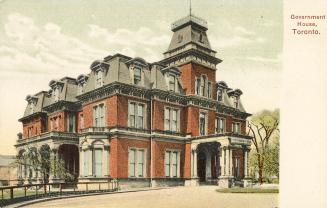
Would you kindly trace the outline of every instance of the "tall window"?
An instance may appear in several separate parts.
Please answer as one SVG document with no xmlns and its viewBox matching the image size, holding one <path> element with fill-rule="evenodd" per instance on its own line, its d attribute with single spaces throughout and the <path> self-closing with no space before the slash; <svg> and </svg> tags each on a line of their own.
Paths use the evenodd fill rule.
<svg viewBox="0 0 327 208">
<path fill-rule="evenodd" d="M 201 112 L 200 115 L 200 123 L 199 121 L 200 127 L 200 135 L 206 135 L 206 113 Z"/>
<path fill-rule="evenodd" d="M 237 122 L 233 123 L 233 127 L 232 125 L 233 129 L 233 133 L 236 134 L 240 134 L 241 128 L 241 124 L 239 123 L 235 123 Z"/>
<path fill-rule="evenodd" d="M 68 114 L 68 118 L 67 127 L 68 132 L 75 132 L 75 115 L 73 114 Z"/>
<path fill-rule="evenodd" d="M 221 118 L 216 118 L 215 123 L 216 121 L 215 125 L 216 129 L 216 133 L 224 133 L 225 131 L 225 119 Z"/>
<path fill-rule="evenodd" d="M 196 81 L 196 94 L 199 95 L 200 95 L 201 79 L 199 78 L 197 78 Z"/>
<path fill-rule="evenodd" d="M 129 110 L 128 108 L 129 114 L 129 127 L 139 128 L 143 129 L 144 127 L 144 105 L 139 103 L 131 102 L 129 104 Z"/>
<path fill-rule="evenodd" d="M 139 68 L 134 68 L 134 84 L 139 85 L 141 81 L 141 69 Z"/>
<path fill-rule="evenodd" d="M 165 121 L 164 126 L 165 124 L 165 130 L 167 131 L 171 131 L 175 132 L 179 131 L 178 120 L 179 111 L 176 109 L 171 108 L 167 107 L 165 109 Z"/>
<path fill-rule="evenodd" d="M 96 79 L 95 82 L 95 87 L 98 88 L 103 86 L 103 72 L 100 70 L 99 70 L 95 72 L 95 76 L 96 74 L 95 79 Z"/>
<path fill-rule="evenodd" d="M 212 96 L 212 91 L 211 93 L 212 89 L 212 85 L 211 82 L 208 82 L 207 94 L 208 98 L 211 98 Z"/>
<path fill-rule="evenodd" d="M 102 176 L 102 153 L 103 153 L 102 149 L 94 149 L 94 175 L 97 177 Z"/>
<path fill-rule="evenodd" d="M 201 81 L 200 90 L 201 96 L 205 96 L 205 91 L 206 77 L 202 75 L 201 77 Z"/>
<path fill-rule="evenodd" d="M 223 101 L 223 90 L 222 89 L 218 89 L 217 96 L 218 101 Z"/>
<path fill-rule="evenodd" d="M 104 104 L 100 104 L 93 107 L 93 116 L 94 120 L 93 121 L 93 125 L 96 127 L 104 127 L 105 124 L 104 119 L 105 110 L 104 109 Z"/>
<path fill-rule="evenodd" d="M 144 177 L 145 175 L 145 153 L 144 149 L 131 148 L 130 150 L 129 148 L 129 177 Z"/>
<path fill-rule="evenodd" d="M 84 160 L 83 169 L 83 174 L 84 176 L 88 176 L 89 174 L 89 157 L 88 152 L 89 154 L 88 150 L 84 150 L 83 153 L 83 162 Z"/>
<path fill-rule="evenodd" d="M 179 152 L 177 151 L 166 151 L 165 154 L 165 176 L 168 177 L 178 177 L 179 175 L 179 163 L 178 165 L 179 157 Z"/>
<path fill-rule="evenodd" d="M 170 75 L 169 78 L 169 91 L 175 91 L 176 81 L 176 77 L 172 75 Z"/>
<path fill-rule="evenodd" d="M 33 134 L 33 127 L 28 127 L 28 137 L 31 137 Z"/>
</svg>

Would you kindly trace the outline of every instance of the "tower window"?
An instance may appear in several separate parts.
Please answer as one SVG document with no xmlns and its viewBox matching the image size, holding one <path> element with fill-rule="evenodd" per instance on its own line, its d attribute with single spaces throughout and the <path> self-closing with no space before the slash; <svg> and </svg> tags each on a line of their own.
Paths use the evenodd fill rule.
<svg viewBox="0 0 327 208">
<path fill-rule="evenodd" d="M 218 101 L 223 101 L 223 90 L 222 89 L 218 89 L 217 97 Z"/>
</svg>

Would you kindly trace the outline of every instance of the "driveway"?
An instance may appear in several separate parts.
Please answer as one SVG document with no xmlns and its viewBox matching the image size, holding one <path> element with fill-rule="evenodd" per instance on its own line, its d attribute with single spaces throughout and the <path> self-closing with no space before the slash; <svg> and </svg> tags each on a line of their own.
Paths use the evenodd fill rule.
<svg viewBox="0 0 327 208">
<path fill-rule="evenodd" d="M 134 207 L 150 208 L 217 208 L 274 208 L 278 207 L 278 194 L 244 194 L 216 193 L 217 186 L 199 186 L 197 187 L 179 187 L 166 189 L 146 191 L 111 194 L 62 199 L 44 202 L 31 205 L 26 207 L 61 207 L 59 208 L 68 207 L 80 208 L 83 207 L 95 207 L 99 208 L 103 207 L 110 208 L 136 208 Z"/>
</svg>

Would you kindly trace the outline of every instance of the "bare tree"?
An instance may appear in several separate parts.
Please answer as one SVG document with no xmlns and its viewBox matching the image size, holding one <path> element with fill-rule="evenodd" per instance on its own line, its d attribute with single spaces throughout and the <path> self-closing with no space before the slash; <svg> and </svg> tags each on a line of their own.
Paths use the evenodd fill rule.
<svg viewBox="0 0 327 208">
<path fill-rule="evenodd" d="M 269 147 L 269 143 L 273 134 L 277 131 L 279 131 L 278 127 L 279 125 L 279 109 L 272 111 L 265 110 L 256 114 L 252 116 L 248 126 L 249 128 L 248 135 L 252 136 L 252 141 L 255 148 L 257 160 L 259 177 L 259 183 L 262 184 L 263 182 L 263 173 L 265 162 L 265 157 Z"/>
</svg>

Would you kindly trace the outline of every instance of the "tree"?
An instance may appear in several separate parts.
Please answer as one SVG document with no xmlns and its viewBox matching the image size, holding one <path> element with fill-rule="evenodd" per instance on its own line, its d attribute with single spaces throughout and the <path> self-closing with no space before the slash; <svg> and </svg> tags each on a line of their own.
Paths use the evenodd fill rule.
<svg viewBox="0 0 327 208">
<path fill-rule="evenodd" d="M 38 173 L 41 174 L 42 182 L 46 185 L 49 181 L 49 175 L 55 173 L 60 176 L 60 177 L 69 180 L 73 179 L 73 175 L 69 173 L 69 171 L 65 168 L 65 164 L 63 160 L 58 160 L 54 158 L 51 158 L 50 153 L 50 148 L 47 146 L 41 147 L 39 151 L 37 151 L 37 148 L 33 146 L 28 146 L 24 154 L 20 155 L 17 155 L 16 159 L 14 163 L 14 166 L 22 166 L 26 168 L 28 169 L 26 170 L 33 170 Z"/>
<path fill-rule="evenodd" d="M 248 125 L 249 129 L 248 135 L 252 136 L 252 141 L 255 148 L 256 163 L 258 168 L 259 179 L 259 183 L 262 184 L 263 182 L 263 172 L 265 171 L 267 174 L 271 168 L 269 165 L 270 160 L 275 157 L 273 151 L 275 149 L 271 149 L 270 145 L 273 135 L 276 135 L 279 130 L 278 128 L 279 124 L 279 109 L 275 109 L 277 110 L 271 111 L 265 110 L 254 115 L 251 118 Z M 265 161 L 268 161 L 267 165 L 265 166 Z M 278 152 L 279 150 L 279 144 L 278 146 Z M 265 168 L 267 169 L 266 172 Z"/>
</svg>

